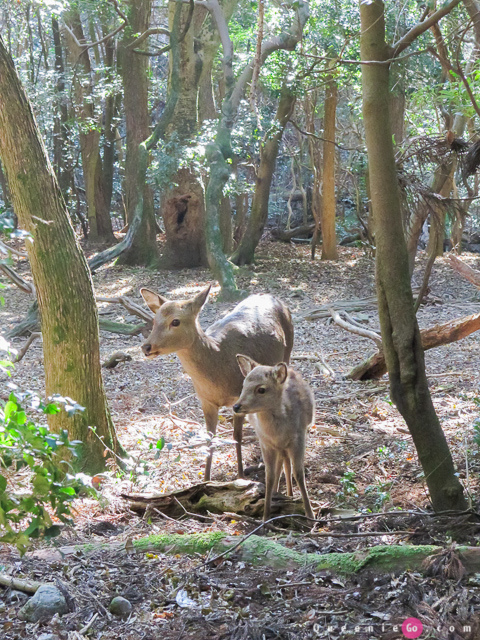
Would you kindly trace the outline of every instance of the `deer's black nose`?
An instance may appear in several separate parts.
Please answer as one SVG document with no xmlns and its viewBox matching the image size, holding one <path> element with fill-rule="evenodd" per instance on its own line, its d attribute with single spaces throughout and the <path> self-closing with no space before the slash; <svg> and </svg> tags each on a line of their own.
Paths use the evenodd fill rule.
<svg viewBox="0 0 480 640">
<path fill-rule="evenodd" d="M 233 406 L 233 411 L 236 413 L 240 413 L 241 411 L 241 405 L 242 404 L 238 403 L 234 405 Z"/>
<path fill-rule="evenodd" d="M 142 349 L 145 354 L 145 355 L 149 355 L 152 349 L 152 345 L 150 343 L 146 343 L 142 345 Z"/>
</svg>

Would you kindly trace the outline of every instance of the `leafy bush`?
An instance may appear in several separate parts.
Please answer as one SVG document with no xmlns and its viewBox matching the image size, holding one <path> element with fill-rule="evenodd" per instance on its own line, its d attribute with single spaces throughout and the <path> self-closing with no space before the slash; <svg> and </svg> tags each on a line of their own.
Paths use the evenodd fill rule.
<svg viewBox="0 0 480 640">
<path fill-rule="evenodd" d="M 44 416 L 61 411 L 61 403 L 69 413 L 82 409 L 68 398 L 55 397 L 55 402 L 43 403 L 36 394 L 13 392 L 0 411 L 0 540 L 9 543 L 15 543 L 21 552 L 25 551 L 31 538 L 52 537 L 60 533 L 60 527 L 52 523 L 51 512 L 61 523 L 71 523 L 71 502 L 84 485 L 79 476 L 72 476 L 67 473 L 69 465 L 62 457 L 69 451 L 67 458 L 76 455 L 76 451 L 81 442 L 69 440 L 66 429 L 58 434 L 50 432 L 48 426 L 28 417 L 23 407 L 28 403 L 34 413 Z M 19 475 L 22 470 L 28 471 L 22 476 L 29 485 L 19 488 L 20 480 Z"/>
</svg>

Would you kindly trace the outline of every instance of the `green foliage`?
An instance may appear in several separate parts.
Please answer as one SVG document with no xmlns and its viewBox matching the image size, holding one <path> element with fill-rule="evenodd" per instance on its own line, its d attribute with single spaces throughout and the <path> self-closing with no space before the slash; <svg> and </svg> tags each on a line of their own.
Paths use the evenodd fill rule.
<svg viewBox="0 0 480 640">
<path fill-rule="evenodd" d="M 341 489 L 338 494 L 339 499 L 343 503 L 347 503 L 353 498 L 358 498 L 358 492 L 355 477 L 355 473 L 352 469 L 348 469 L 340 480 Z"/>
<path fill-rule="evenodd" d="M 0 520 L 0 540 L 7 543 L 15 543 L 21 552 L 25 551 L 31 538 L 52 537 L 60 533 L 60 527 L 52 521 L 52 516 L 62 523 L 71 523 L 71 503 L 84 485 L 80 477 L 67 474 L 68 465 L 64 457 L 77 457 L 77 450 L 82 442 L 70 441 L 66 429 L 58 434 L 50 432 L 47 425 L 28 417 L 24 408 L 27 404 L 36 415 L 44 416 L 61 411 L 61 403 L 70 412 L 78 411 L 79 407 L 68 398 L 56 397 L 55 401 L 44 403 L 36 394 L 12 392 L 8 400 L 0 410 Z"/>
</svg>

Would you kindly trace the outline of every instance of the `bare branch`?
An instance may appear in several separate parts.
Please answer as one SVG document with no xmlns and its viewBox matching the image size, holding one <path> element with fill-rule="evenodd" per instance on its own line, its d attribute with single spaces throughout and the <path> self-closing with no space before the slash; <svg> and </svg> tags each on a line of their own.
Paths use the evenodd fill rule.
<svg viewBox="0 0 480 640">
<path fill-rule="evenodd" d="M 27 340 L 25 344 L 15 357 L 14 362 L 17 363 L 22 360 L 32 343 L 37 339 L 41 338 L 42 335 L 41 332 L 34 332 L 32 333 L 31 333 Z"/>
<path fill-rule="evenodd" d="M 432 14 L 426 19 L 418 24 L 409 31 L 392 47 L 393 51 L 393 56 L 395 57 L 407 48 L 421 35 L 430 28 L 442 18 L 450 13 L 460 2 L 460 0 L 451 0 L 448 4 L 443 6 L 443 7 Z"/>
<path fill-rule="evenodd" d="M 375 332 L 369 330 L 359 326 L 357 323 L 353 324 L 341 318 L 340 314 L 332 308 L 329 308 L 330 315 L 336 324 L 346 330 L 357 335 L 368 338 L 374 341 L 379 349 L 382 350 L 382 343 L 381 336 Z"/>
</svg>

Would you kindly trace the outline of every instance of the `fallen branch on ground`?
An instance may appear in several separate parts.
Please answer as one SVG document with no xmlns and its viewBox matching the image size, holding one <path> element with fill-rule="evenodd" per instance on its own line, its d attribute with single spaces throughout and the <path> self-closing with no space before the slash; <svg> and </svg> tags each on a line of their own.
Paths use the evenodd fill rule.
<svg viewBox="0 0 480 640">
<path fill-rule="evenodd" d="M 280 240 L 286 242 L 290 242 L 294 238 L 299 238 L 310 235 L 313 231 L 315 226 L 313 223 L 309 225 L 301 226 L 288 230 L 272 229 L 272 235 L 275 239 Z"/>
<path fill-rule="evenodd" d="M 368 338 L 374 341 L 380 350 L 382 347 L 382 343 L 381 336 L 375 332 L 369 330 L 362 327 L 344 312 L 348 319 L 344 320 L 340 315 L 340 313 L 329 307 L 329 311 L 332 318 L 337 325 L 346 330 L 357 335 Z"/>
<path fill-rule="evenodd" d="M 480 288 L 480 271 L 476 270 L 469 266 L 451 253 L 447 257 L 450 263 L 450 267 L 456 271 L 463 277 L 473 284 L 478 288 Z"/>
<path fill-rule="evenodd" d="M 121 496 L 130 502 L 130 509 L 142 512 L 148 507 L 158 508 L 161 512 L 171 517 L 179 517 L 185 511 L 200 514 L 231 512 L 260 519 L 263 513 L 265 488 L 263 484 L 247 480 L 237 480 L 229 482 L 206 482 L 167 494 L 154 495 L 126 494 Z M 302 499 L 295 499 L 278 494 L 274 494 L 272 501 L 272 512 L 276 515 L 288 515 L 304 513 Z M 182 504 L 182 510 L 178 504 Z"/>
<path fill-rule="evenodd" d="M 422 330 L 420 331 L 423 349 L 428 350 L 443 345 L 458 341 L 464 338 L 480 329 L 480 313 L 457 319 L 452 320 L 446 323 Z M 378 351 L 363 362 L 355 367 L 348 373 L 346 377 L 353 380 L 366 380 L 379 378 L 387 372 L 384 355 L 382 351 Z"/>
<path fill-rule="evenodd" d="M 389 545 L 382 545 L 349 553 L 335 553 L 323 554 L 299 552 L 269 538 L 253 535 L 241 541 L 240 546 L 238 536 L 229 536 L 221 532 L 203 532 L 199 534 L 168 534 L 151 536 L 131 541 L 133 550 L 140 553 L 157 552 L 173 555 L 185 554 L 193 556 L 204 555 L 210 552 L 220 554 L 235 549 L 234 557 L 236 561 L 248 562 L 257 567 L 266 567 L 283 570 L 290 570 L 307 567 L 314 572 L 328 572 L 338 575 L 353 575 L 365 571 L 380 573 L 400 573 L 407 570 L 427 573 L 432 558 L 450 557 L 454 554 L 467 574 L 480 572 L 480 547 L 457 546 L 454 550 L 432 545 Z M 106 550 L 125 552 L 125 544 L 116 542 L 110 544 L 102 543 L 64 547 L 57 549 L 46 548 L 27 554 L 31 557 L 43 559 L 64 561 L 66 556 L 75 554 L 81 551 L 86 554 Z M 448 576 L 449 564 L 445 561 L 445 571 Z"/>
<path fill-rule="evenodd" d="M 27 579 L 15 578 L 11 576 L 6 574 L 0 573 L 0 585 L 13 589 L 24 592 L 29 593 L 35 593 L 42 585 L 42 583 Z"/>
</svg>

